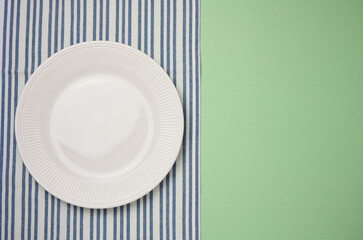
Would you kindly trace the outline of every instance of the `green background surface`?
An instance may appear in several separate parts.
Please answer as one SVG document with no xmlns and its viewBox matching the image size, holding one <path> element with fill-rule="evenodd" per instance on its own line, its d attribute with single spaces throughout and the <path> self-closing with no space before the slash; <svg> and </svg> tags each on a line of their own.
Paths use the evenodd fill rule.
<svg viewBox="0 0 363 240">
<path fill-rule="evenodd" d="M 223 239 L 296 240 L 302 239 L 317 240 L 348 240 L 363 239 L 363 1 L 293 1 L 201 0 L 201 71 L 202 77 L 201 156 L 201 235 L 203 240 Z"/>
</svg>

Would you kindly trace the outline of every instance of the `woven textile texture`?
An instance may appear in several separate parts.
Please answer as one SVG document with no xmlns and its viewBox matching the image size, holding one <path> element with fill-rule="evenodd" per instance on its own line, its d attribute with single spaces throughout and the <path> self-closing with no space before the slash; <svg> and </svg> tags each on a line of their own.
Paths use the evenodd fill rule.
<svg viewBox="0 0 363 240">
<path fill-rule="evenodd" d="M 0 176 L 0 239 L 6 239 L 199 239 L 199 137 L 199 79 L 199 0 L 91 0 L 0 0 L 0 65 L 1 69 Z M 150 193 L 136 201 L 124 206 L 102 210 L 81 208 L 63 202 L 45 191 L 31 176 L 24 165 L 17 149 L 14 131 L 14 119 L 17 102 L 26 82 L 37 67 L 50 56 L 60 50 L 74 44 L 96 40 L 103 40 L 124 43 L 144 52 L 161 65 L 169 75 L 176 87 L 183 104 L 185 123 L 185 131 L 181 150 L 176 162 L 168 176 Z"/>
</svg>

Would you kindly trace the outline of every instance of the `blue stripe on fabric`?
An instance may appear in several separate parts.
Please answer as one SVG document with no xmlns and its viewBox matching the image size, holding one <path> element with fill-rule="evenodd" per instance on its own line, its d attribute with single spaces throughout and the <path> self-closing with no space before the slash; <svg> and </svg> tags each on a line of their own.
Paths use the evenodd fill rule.
<svg viewBox="0 0 363 240">
<path fill-rule="evenodd" d="M 80 43 L 80 25 L 81 27 L 80 16 L 81 12 L 80 11 L 80 0 L 77 0 L 77 33 L 76 42 L 79 43 Z"/>
<path fill-rule="evenodd" d="M 109 0 L 106 0 L 106 39 L 108 42 L 109 38 L 109 10 L 110 12 L 109 7 Z"/>
<path fill-rule="evenodd" d="M 48 193 L 49 192 L 45 191 L 44 204 L 45 204 L 44 211 L 45 211 L 44 216 L 44 239 L 48 239 Z"/>
<path fill-rule="evenodd" d="M 70 204 L 67 203 L 67 223 L 66 227 L 67 225 L 66 232 L 66 239 L 69 240 L 70 238 L 70 209 L 71 211 L 70 207 L 71 208 Z"/>
<path fill-rule="evenodd" d="M 147 213 L 147 196 L 146 194 L 143 198 L 143 239 L 146 240 L 147 232 L 147 225 L 146 227 L 147 221 L 146 217 Z"/>
<path fill-rule="evenodd" d="M 114 211 L 113 220 L 113 233 L 114 239 L 117 239 L 117 209 L 116 207 L 112 210 Z"/>
<path fill-rule="evenodd" d="M 120 239 L 123 240 L 124 238 L 124 206 L 121 206 L 120 209 Z"/>
<path fill-rule="evenodd" d="M 35 202 L 34 205 L 34 239 L 37 239 L 38 233 L 38 199 L 39 185 L 36 181 L 35 184 L 35 194 L 34 199 L 35 197 L 34 202 Z"/>
<path fill-rule="evenodd" d="M 93 240 L 93 236 L 94 222 L 94 209 L 91 209 L 90 212 L 90 239 Z"/>
<path fill-rule="evenodd" d="M 107 209 L 104 209 L 103 212 L 103 239 L 106 240 L 107 238 Z"/>
<path fill-rule="evenodd" d="M 71 12 L 70 21 L 71 19 L 70 28 L 70 45 L 73 45 L 74 41 L 74 0 L 71 0 L 70 3 Z"/>
<path fill-rule="evenodd" d="M 99 40 L 102 40 L 103 38 L 103 0 L 100 0 L 99 2 L 100 6 L 99 15 Z"/>
<path fill-rule="evenodd" d="M 59 240 L 60 238 L 60 211 L 61 203 L 59 199 L 57 199 L 57 230 L 56 239 Z"/>
<path fill-rule="evenodd" d="M 83 42 L 87 41 L 86 40 L 86 36 L 87 24 L 87 0 L 84 0 L 83 5 Z"/>
<path fill-rule="evenodd" d="M 31 238 L 31 230 L 32 216 L 31 212 L 32 208 L 32 177 L 28 172 L 28 232 L 28 240 L 32 239 Z"/>
<path fill-rule="evenodd" d="M 35 45 L 36 29 L 36 18 L 37 14 L 36 13 L 37 7 L 36 2 L 38 1 L 34 1 L 33 4 L 33 11 L 32 28 L 32 40 L 31 44 L 32 48 L 31 59 L 31 75 L 34 71 L 35 65 L 35 53 L 36 55 L 35 49 Z"/>
<path fill-rule="evenodd" d="M 163 69 L 164 67 L 164 0 L 161 0 L 160 8 L 160 17 L 161 15 L 160 24 L 160 64 Z M 159 191 L 160 189 L 159 210 L 159 228 L 160 240 L 161 240 L 164 238 L 163 231 L 163 224 L 164 226 L 163 219 L 163 207 L 164 209 L 163 202 L 163 181 L 162 181 L 159 186 L 160 186 Z"/>
<path fill-rule="evenodd" d="M 176 87 L 176 72 L 177 74 L 176 67 L 176 57 L 177 59 L 176 52 L 176 25 L 177 27 L 176 21 L 177 17 L 176 19 L 177 14 L 176 9 L 176 0 L 173 0 L 173 82 Z M 175 164 L 174 167 L 172 168 L 175 168 Z M 175 187 L 175 184 L 174 185 Z"/>
<path fill-rule="evenodd" d="M 160 184 L 160 201 L 159 205 L 160 203 L 159 215 L 160 213 L 159 217 L 160 219 L 159 224 L 159 228 L 160 240 L 164 239 L 163 238 L 163 180 Z"/>
<path fill-rule="evenodd" d="M 9 183 L 10 161 L 10 139 L 11 131 L 10 133 L 11 126 L 10 128 L 11 120 L 11 113 L 12 81 L 12 59 L 13 41 L 14 7 L 15 1 L 11 1 L 10 13 L 9 34 L 9 57 L 8 72 L 7 70 L 8 76 L 8 94 L 7 123 L 7 141 L 6 162 L 5 185 L 5 213 L 4 220 L 5 236 L 8 237 L 8 225 L 9 221 L 8 217 L 9 213 L 9 187 L 10 181 Z M 2 69 L 4 71 L 6 70 Z"/>
<path fill-rule="evenodd" d="M 127 204 L 127 210 L 126 208 L 127 213 L 127 217 L 126 215 L 127 219 L 125 220 L 127 220 L 126 225 L 126 239 L 129 240 L 130 240 L 130 204 Z"/>
<path fill-rule="evenodd" d="M 183 103 L 184 121 L 184 125 L 185 123 L 182 145 L 183 150 L 182 157 L 182 163 L 183 167 L 182 172 L 182 180 L 183 178 L 182 185 L 182 239 L 185 240 L 186 238 L 186 127 L 187 123 L 186 118 L 186 68 L 186 0 L 183 0 L 183 54 L 182 52 L 183 58 Z"/>
<path fill-rule="evenodd" d="M 52 6 L 53 0 L 49 0 L 49 7 L 48 24 L 48 57 L 50 57 L 52 53 L 51 52 L 51 48 L 52 36 L 51 31 L 52 33 Z M 62 30 L 64 27 L 64 18 L 62 21 Z"/>
<path fill-rule="evenodd" d="M 173 194 L 172 209 L 172 240 L 176 240 L 176 163 L 174 163 L 173 168 L 173 176 L 172 180 L 173 184 L 173 189 L 172 196 Z M 176 16 L 176 0 L 174 0 L 173 3 L 173 82 L 176 87 L 176 84 L 177 79 L 176 75 L 177 71 L 176 64 Z"/>
<path fill-rule="evenodd" d="M 64 24 L 64 20 L 65 4 L 65 0 L 62 0 L 62 9 L 61 24 L 61 49 L 65 48 L 64 47 L 64 27 L 65 29 Z"/>
<path fill-rule="evenodd" d="M 96 37 L 97 29 L 96 31 L 97 23 L 97 0 L 94 0 L 93 3 L 93 41 L 97 40 L 96 39 Z"/>
<path fill-rule="evenodd" d="M 126 10 L 125 8 L 127 7 L 125 6 L 126 4 L 126 0 L 122 0 L 122 11 L 121 15 L 122 13 L 121 30 L 121 42 L 124 43 L 125 43 L 125 25 L 126 19 L 125 21 L 126 17 L 125 18 Z"/>
<path fill-rule="evenodd" d="M 170 223 L 169 218 L 170 212 L 170 190 L 169 192 L 170 184 L 170 178 L 169 173 L 166 177 L 166 211 L 165 209 L 166 215 L 166 239 L 170 239 Z"/>
<path fill-rule="evenodd" d="M 173 179 L 172 177 L 173 184 L 173 189 L 172 193 L 173 197 L 172 206 L 172 239 L 175 240 L 176 240 L 176 164 L 174 164 L 173 169 Z"/>
<path fill-rule="evenodd" d="M 77 239 L 77 206 L 73 206 L 73 239 Z"/>
<path fill-rule="evenodd" d="M 167 24 L 166 43 L 166 56 L 167 54 L 166 63 L 166 71 L 169 76 L 170 76 L 170 0 L 167 0 L 167 5 L 166 9 L 167 13 Z M 170 172 L 166 177 L 166 225 L 166 239 L 170 239 Z"/>
<path fill-rule="evenodd" d="M 199 31 L 199 0 L 196 0 L 195 7 L 196 12 L 195 19 L 195 45 L 196 67 L 196 137 L 195 144 L 196 148 L 195 157 L 195 187 L 196 185 L 195 193 L 195 197 L 196 201 L 195 206 L 195 240 L 199 240 L 199 129 L 199 120 L 200 122 L 199 115 L 199 90 L 200 92 L 199 85 Z"/>
<path fill-rule="evenodd" d="M 161 26 L 160 27 L 160 64 L 163 69 L 164 67 L 164 0 L 161 0 L 161 8 L 160 13 L 161 17 L 160 22 Z"/>
<path fill-rule="evenodd" d="M 80 207 L 80 226 L 79 230 L 80 228 L 79 234 L 80 232 L 80 240 L 83 240 L 83 222 L 84 212 L 84 208 L 82 207 Z"/>
<path fill-rule="evenodd" d="M 59 0 L 56 0 L 55 5 L 55 12 L 54 41 L 54 47 L 53 51 L 55 54 L 58 50 L 58 31 L 59 7 Z M 54 196 L 51 196 L 51 239 L 54 239 L 54 221 L 55 211 L 54 207 L 55 203 L 55 199 Z M 58 240 L 60 236 L 60 202 L 58 198 L 57 200 L 57 207 L 56 232 L 56 239 Z M 62 14 L 61 25 L 62 23 L 61 30 L 61 49 L 63 44 L 64 38 L 64 30 L 63 32 L 64 24 L 64 2 L 62 2 Z"/>
<path fill-rule="evenodd" d="M 13 150 L 12 175 L 12 193 L 11 200 L 12 204 L 11 213 L 11 239 L 14 239 L 15 219 L 15 185 L 16 165 L 16 142 L 15 137 L 13 139 L 13 147 L 12 152 Z M 15 110 L 17 105 L 18 89 L 18 75 L 17 68 L 14 73 L 14 77 L 15 83 L 14 88 L 15 92 L 14 97 L 14 119 L 15 117 Z M 13 132 L 13 137 L 14 135 L 15 136 L 15 132 Z"/>
<path fill-rule="evenodd" d="M 48 26 L 48 57 L 51 56 L 51 42 L 52 33 L 51 35 L 52 29 L 52 20 L 52 5 L 53 1 L 51 0 L 49 1 Z M 48 237 L 48 192 L 46 191 L 45 190 L 44 203 L 45 212 L 44 217 L 44 238 L 47 239 Z M 64 23 L 64 18 L 62 21 L 62 26 Z M 62 27 L 63 29 L 63 26 Z"/>
<path fill-rule="evenodd" d="M 150 222 L 149 220 L 150 224 L 149 226 L 150 236 L 150 240 L 153 240 L 153 190 L 149 193 L 150 197 L 150 207 L 149 211 L 150 215 Z"/>
<path fill-rule="evenodd" d="M 38 30 L 38 65 L 37 63 L 38 67 L 41 63 L 42 58 L 41 57 L 42 36 L 42 32 L 43 26 L 42 27 L 43 21 L 43 0 L 40 0 L 39 3 L 39 13 Z M 58 27 L 57 23 L 56 25 L 56 29 Z"/>
<path fill-rule="evenodd" d="M 142 18 L 141 14 L 142 12 L 142 8 L 141 4 L 142 4 L 141 2 L 143 1 L 139 0 L 138 1 L 138 49 L 141 50 L 141 28 L 142 22 L 141 24 Z"/>
<path fill-rule="evenodd" d="M 50 238 L 53 239 L 54 239 L 54 222 L 55 218 L 54 220 L 55 214 L 55 199 L 53 195 L 51 195 L 51 227 Z"/>
<path fill-rule="evenodd" d="M 115 35 L 115 41 L 118 42 L 119 40 L 119 7 L 120 3 L 119 5 L 120 0 L 116 0 L 116 22 L 115 26 L 116 30 Z"/>
<path fill-rule="evenodd" d="M 20 4 L 21 4 L 20 0 L 18 0 L 17 3 L 16 25 L 15 49 L 15 55 L 14 74 L 14 78 L 15 82 L 14 87 L 14 118 L 15 120 L 15 116 L 18 98 L 18 71 L 19 49 L 19 32 L 20 8 Z M 13 147 L 12 152 L 13 150 L 12 177 L 12 194 L 11 199 L 12 197 L 11 222 L 11 239 L 14 239 L 15 219 L 15 187 L 16 165 L 16 145 L 15 130 L 14 128 L 13 137 Z"/>
<path fill-rule="evenodd" d="M 148 51 L 148 0 L 145 0 L 144 3 L 144 51 L 147 55 Z"/>
<path fill-rule="evenodd" d="M 150 41 L 151 49 L 151 53 L 150 51 L 151 58 L 154 58 L 154 0 L 151 0 L 151 36 Z"/>
<path fill-rule="evenodd" d="M 97 209 L 96 222 L 96 239 L 99 240 L 100 238 L 100 209 Z"/>
<path fill-rule="evenodd" d="M 5 71 L 4 71 L 6 64 L 5 59 L 6 61 L 6 43 L 7 37 L 6 39 L 7 33 L 7 18 L 8 2 L 9 1 L 5 0 L 4 7 L 4 12 L 3 33 L 3 45 L 2 54 L 3 52 L 2 61 L 2 79 L 1 77 L 2 84 L 1 105 L 1 136 L 0 151 L 1 157 L 0 172 L 0 179 L 3 179 L 3 165 L 4 163 L 3 159 L 4 141 L 4 135 L 5 129 L 4 131 L 5 120 L 4 118 L 5 116 Z M 1 182 L 0 187 L 0 238 L 2 235 L 2 205 L 3 197 L 2 199 L 3 189 L 3 185 Z"/>
<path fill-rule="evenodd" d="M 21 221 L 21 239 L 25 239 L 24 234 L 25 236 L 25 187 L 25 176 L 26 178 L 25 172 L 26 174 L 25 168 L 26 170 L 24 163 L 22 165 L 22 204 Z"/>
<path fill-rule="evenodd" d="M 192 152 L 193 148 L 193 97 L 190 97 L 189 102 L 189 158 L 189 212 L 188 210 L 189 218 L 189 239 L 192 239 L 192 213 L 193 201 L 192 197 L 193 193 L 192 185 L 193 175 L 193 170 L 192 166 L 193 162 Z M 189 96 L 193 96 L 193 61 L 192 56 L 193 48 L 192 50 L 193 43 L 192 38 L 193 40 L 193 34 L 192 30 L 193 30 L 192 26 L 193 28 L 192 1 L 194 0 L 189 0 Z"/>
<path fill-rule="evenodd" d="M 58 51 L 58 35 L 59 27 L 58 29 L 59 10 L 59 0 L 56 0 L 55 6 L 55 17 L 54 36 L 54 53 Z M 60 236 L 60 201 L 61 200 L 57 199 L 57 210 L 56 233 L 56 239 L 59 240 Z M 61 25 L 62 23 L 61 30 L 61 39 L 64 39 L 63 33 L 64 34 L 63 28 L 64 22 L 64 9 L 62 9 L 62 20 Z M 62 8 L 64 7 L 64 3 L 61 4 L 63 4 Z"/>
<path fill-rule="evenodd" d="M 39 184 L 36 182 L 34 182 L 35 187 L 34 200 L 34 240 L 38 239 L 38 202 L 39 202 L 38 198 L 39 188 Z M 35 31 L 36 25 L 36 18 L 33 16 L 33 30 L 32 49 L 32 53 L 33 51 L 32 58 L 32 72 L 33 74 L 35 63 L 35 35 L 36 29 Z M 41 20 L 42 14 L 43 3 L 44 2 L 40 1 L 41 5 L 39 7 L 39 24 L 38 28 L 41 28 L 42 24 L 42 18 Z M 41 59 L 41 49 L 39 49 L 39 47 L 41 43 L 38 43 L 38 65 L 40 65 Z M 34 15 L 36 15 L 36 4 L 34 4 L 33 15 Z M 38 37 L 42 34 L 40 30 Z"/>
<path fill-rule="evenodd" d="M 87 0 L 84 0 L 83 3 L 83 42 L 87 41 L 86 40 L 87 19 Z M 83 240 L 84 225 L 83 220 L 84 222 L 84 208 L 82 207 L 80 207 L 80 219 L 79 236 L 80 240 Z M 79 16 L 80 16 L 80 11 L 78 12 Z"/>
<path fill-rule="evenodd" d="M 151 27 L 150 32 L 151 36 L 150 37 L 150 54 L 151 58 L 154 58 L 154 0 L 151 0 L 151 10 L 150 23 Z M 150 215 L 149 217 L 150 221 L 149 222 L 150 240 L 153 240 L 153 203 L 154 199 L 153 198 L 153 190 L 148 194 L 150 195 L 150 199 L 149 214 Z"/>
<path fill-rule="evenodd" d="M 139 240 L 140 238 L 140 199 L 138 199 L 137 202 L 137 217 L 136 221 L 137 219 L 136 228 L 136 237 L 137 235 L 136 239 Z"/>
<path fill-rule="evenodd" d="M 131 24 L 132 17 L 131 13 L 132 7 L 132 2 L 133 1 L 129 0 L 128 5 L 128 44 L 131 45 L 131 31 L 132 33 Z M 126 239 L 129 240 L 130 240 L 130 204 L 127 204 L 126 209 Z"/>
<path fill-rule="evenodd" d="M 29 34 L 30 24 L 26 24 L 25 44 L 25 62 L 24 69 L 25 79 L 25 83 L 27 82 L 28 76 L 28 64 L 29 58 L 28 60 L 29 48 Z M 27 23 L 30 22 L 30 5 L 31 1 L 29 0 L 27 2 L 27 10 L 26 21 Z M 3 33 L 4 39 L 6 36 L 6 31 L 4 35 Z M 6 22 L 4 19 L 4 27 Z M 5 53 L 4 49 L 3 48 L 3 53 Z M 4 108 L 2 106 L 2 112 Z M 24 213 L 24 211 L 26 210 L 22 209 Z M 7 0 L 4 1 L 7 3 Z M 2 153 L 2 147 L 0 150 L 1 150 Z M 4 96 L 4 95 L 5 94 L 1 95 Z M 25 167 L 24 164 L 23 166 Z M 23 187 L 22 189 L 24 189 Z M 6 14 L 6 11 L 5 12 Z M 5 15 L 4 16 L 5 18 Z M 4 42 L 5 44 L 5 41 Z M 4 64 L 4 61 L 3 62 Z M 2 115 L 3 117 L 3 114 Z M 25 186 L 25 183 L 24 184 Z"/>
<path fill-rule="evenodd" d="M 173 171 L 172 184 L 172 211 L 172 239 L 176 240 L 176 163 L 174 163 L 172 170 Z M 174 0 L 173 11 L 173 38 L 173 82 L 176 87 L 176 0 Z"/>
<path fill-rule="evenodd" d="M 102 0 L 100 0 L 100 24 L 99 28 L 100 32 L 99 35 L 99 39 L 102 40 L 103 36 L 103 28 L 102 30 L 103 24 L 103 5 Z M 110 39 L 109 38 L 109 4 L 108 0 L 107 0 L 106 5 L 106 40 Z M 104 229 L 103 234 L 103 238 L 106 239 L 107 219 L 107 211 L 105 208 L 104 213 L 103 223 Z M 97 239 L 100 239 L 100 211 L 98 208 L 97 213 Z M 96 10 L 94 10 L 94 27 L 93 38 L 95 41 L 96 37 L 96 32 L 95 28 L 96 24 L 96 19 L 95 14 Z M 93 208 L 91 211 L 91 217 L 92 215 L 91 222 L 91 240 L 93 237 Z M 95 3 L 94 5 L 96 6 L 96 2 L 93 3 Z"/>
<path fill-rule="evenodd" d="M 128 5 L 128 45 L 131 45 L 131 33 L 132 29 L 131 29 L 132 13 L 131 15 L 132 11 L 132 0 L 129 0 Z"/>
<path fill-rule="evenodd" d="M 167 65 L 166 70 L 168 75 L 170 76 L 170 0 L 167 0 L 167 32 L 166 36 L 167 54 L 167 61 L 166 59 Z"/>
<path fill-rule="evenodd" d="M 122 29 L 121 34 L 122 32 L 121 41 L 123 43 L 125 43 L 125 23 L 126 22 L 125 18 L 126 20 L 125 15 L 125 5 L 126 0 L 122 0 Z"/>
<path fill-rule="evenodd" d="M 58 50 L 58 26 L 59 10 L 59 0 L 56 0 L 55 3 L 55 13 L 54 30 L 54 50 L 53 50 L 55 54 Z"/>
</svg>

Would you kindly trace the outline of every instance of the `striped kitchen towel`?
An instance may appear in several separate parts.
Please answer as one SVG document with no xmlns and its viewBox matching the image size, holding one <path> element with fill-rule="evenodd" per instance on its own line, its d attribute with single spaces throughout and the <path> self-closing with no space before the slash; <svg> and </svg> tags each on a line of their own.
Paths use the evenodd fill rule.
<svg viewBox="0 0 363 240">
<path fill-rule="evenodd" d="M 1 113 L 0 132 L 0 239 L 199 239 L 199 200 L 200 196 L 199 171 L 199 90 L 199 0 L 40 0 L 0 0 L 0 32 L 1 100 L 0 109 Z M 66 203 L 52 196 L 34 181 L 24 165 L 17 149 L 14 133 L 14 116 L 19 97 L 26 82 L 37 67 L 52 54 L 70 45 L 92 40 L 105 40 L 123 43 L 143 51 L 158 62 L 170 76 L 178 91 L 183 104 L 185 120 L 185 132 L 181 150 L 176 162 L 168 176 L 149 194 L 134 202 L 120 207 L 102 210 L 81 208 Z"/>
</svg>

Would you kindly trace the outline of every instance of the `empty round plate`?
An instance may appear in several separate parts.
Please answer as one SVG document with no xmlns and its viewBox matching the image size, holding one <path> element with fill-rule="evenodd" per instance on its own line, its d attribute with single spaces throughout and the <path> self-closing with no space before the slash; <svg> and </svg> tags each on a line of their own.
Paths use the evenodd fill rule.
<svg viewBox="0 0 363 240">
<path fill-rule="evenodd" d="M 71 204 L 92 208 L 109 208 L 129 203 L 145 195 L 161 182 L 173 165 L 179 152 L 183 134 L 183 116 L 181 104 L 178 94 L 170 79 L 160 66 L 144 53 L 123 44 L 107 42 L 88 42 L 69 47 L 57 53 L 44 62 L 33 74 L 24 89 L 17 108 L 15 128 L 18 146 L 25 165 L 35 180 L 51 194 Z"/>
</svg>

